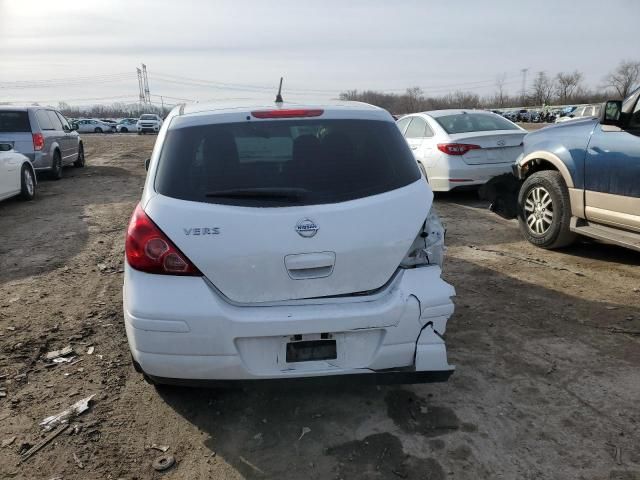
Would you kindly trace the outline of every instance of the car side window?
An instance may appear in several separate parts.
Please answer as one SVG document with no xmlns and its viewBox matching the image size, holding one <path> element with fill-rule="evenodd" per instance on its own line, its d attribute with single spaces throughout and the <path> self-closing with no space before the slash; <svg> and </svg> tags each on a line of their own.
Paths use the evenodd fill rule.
<svg viewBox="0 0 640 480">
<path fill-rule="evenodd" d="M 427 122 L 425 122 L 425 129 L 424 136 L 425 138 L 429 138 L 434 136 L 434 132 L 433 131 Z"/>
<path fill-rule="evenodd" d="M 62 123 L 54 111 L 47 111 L 47 114 L 49 118 L 54 130 L 58 131 L 62 131 L 63 129 Z"/>
<path fill-rule="evenodd" d="M 38 110 L 36 113 L 36 117 L 41 130 L 54 130 L 54 126 L 52 125 L 47 111 L 45 110 Z"/>
<path fill-rule="evenodd" d="M 408 127 L 406 131 L 405 138 L 423 138 L 426 136 L 425 133 L 427 126 L 426 121 L 420 117 L 413 117 L 411 122 Z"/>
<path fill-rule="evenodd" d="M 593 107 L 589 107 L 585 109 L 584 112 L 583 116 L 587 117 L 592 116 L 593 116 L 593 111 L 594 111 Z"/>
<path fill-rule="evenodd" d="M 638 100 L 629 120 L 628 129 L 636 131 L 640 131 L 640 100 Z"/>
<path fill-rule="evenodd" d="M 61 123 L 64 130 L 68 130 L 70 129 L 69 124 L 67 120 L 63 115 L 58 112 L 55 112 L 58 117 L 59 118 Z"/>
<path fill-rule="evenodd" d="M 407 126 L 411 120 L 411 117 L 405 117 L 401 119 L 395 123 L 403 135 Z"/>
</svg>

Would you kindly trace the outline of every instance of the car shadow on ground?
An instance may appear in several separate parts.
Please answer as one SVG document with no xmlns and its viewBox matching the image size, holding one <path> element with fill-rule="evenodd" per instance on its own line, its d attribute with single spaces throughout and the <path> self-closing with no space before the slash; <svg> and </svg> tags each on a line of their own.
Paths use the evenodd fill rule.
<svg viewBox="0 0 640 480">
<path fill-rule="evenodd" d="M 640 309 L 632 306 L 590 301 L 557 290 L 525 282 L 465 260 L 453 257 L 448 264 L 449 277 L 454 279 L 458 292 L 456 312 L 448 324 L 447 341 L 451 363 L 457 364 L 457 370 L 448 383 L 417 386 L 359 386 L 344 378 L 344 384 L 328 388 L 317 386 L 272 389 L 262 386 L 231 391 L 166 387 L 158 387 L 157 392 L 170 407 L 208 436 L 205 446 L 247 478 L 419 478 L 442 479 L 463 467 L 474 474 L 455 478 L 494 478 L 497 471 L 519 474 L 528 469 L 538 479 L 554 469 L 561 470 L 569 458 L 577 461 L 584 451 L 594 450 L 594 442 L 604 442 L 609 435 L 617 435 L 621 425 L 615 416 L 635 410 L 635 402 L 624 390 L 625 375 L 640 364 L 640 350 L 636 341 L 614 329 L 640 330 Z M 615 415 L 591 406 L 606 402 L 609 395 L 616 397 Z M 605 455 L 599 450 L 591 463 L 592 470 L 604 471 Z M 610 385 L 617 374 L 617 391 L 592 391 L 591 384 Z M 630 429 L 622 426 L 628 449 L 638 440 Z M 560 458 L 550 459 L 558 444 L 571 445 Z M 576 399 L 576 393 L 567 391 L 567 384 L 573 382 L 573 391 L 589 391 L 592 396 Z M 505 433 L 491 437 L 492 424 L 504 425 Z M 507 417 L 501 416 L 498 404 L 517 409 Z M 520 450 L 512 448 L 513 437 L 518 439 Z M 575 477 L 578 470 L 571 470 L 566 479 Z M 543 408 L 546 422 L 538 421 Z M 593 358 L 598 358 L 598 368 L 594 370 Z M 549 423 L 563 427 L 548 429 Z M 527 451 L 527 461 L 519 458 Z M 527 388 L 514 389 L 514 383 Z M 592 432 L 599 432 L 595 441 Z"/>
<path fill-rule="evenodd" d="M 474 226 L 474 236 L 469 235 L 468 231 L 447 230 L 447 246 L 466 245 L 480 246 L 485 245 L 495 245 L 520 241 L 525 242 L 516 219 L 506 220 L 489 211 L 489 202 L 479 199 L 477 191 L 470 190 L 435 193 L 435 206 L 445 225 L 448 217 L 458 224 L 462 221 Z M 575 243 L 567 247 L 553 251 L 580 259 L 598 260 L 605 262 L 612 262 L 623 265 L 636 266 L 640 265 L 640 252 L 611 244 L 603 243 L 587 237 L 578 236 Z M 486 213 L 495 222 L 476 222 L 478 211 Z M 510 226 L 508 232 L 503 228 L 496 228 L 502 225 Z M 527 249 L 531 248 L 528 243 L 523 243 Z M 460 210 L 459 206 L 466 207 Z"/>
</svg>

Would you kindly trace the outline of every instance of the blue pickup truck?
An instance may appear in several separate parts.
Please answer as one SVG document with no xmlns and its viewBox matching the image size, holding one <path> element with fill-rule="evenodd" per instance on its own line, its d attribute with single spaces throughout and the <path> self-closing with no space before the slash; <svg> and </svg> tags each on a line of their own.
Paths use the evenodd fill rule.
<svg viewBox="0 0 640 480">
<path fill-rule="evenodd" d="M 540 247 L 550 249 L 568 246 L 580 235 L 640 251 L 640 88 L 623 101 L 614 100 L 605 102 L 598 118 L 590 118 L 554 125 L 529 134 L 525 137 L 523 153 L 513 167 L 513 175 L 497 177 L 487 184 L 480 194 L 492 201 L 491 210 L 506 218 L 518 218 L 522 233 L 529 242 Z"/>
</svg>

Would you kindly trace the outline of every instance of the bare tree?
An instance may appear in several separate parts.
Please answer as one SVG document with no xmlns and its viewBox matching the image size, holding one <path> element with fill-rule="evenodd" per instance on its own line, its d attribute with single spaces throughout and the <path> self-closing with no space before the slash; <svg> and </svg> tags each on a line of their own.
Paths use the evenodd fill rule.
<svg viewBox="0 0 640 480">
<path fill-rule="evenodd" d="M 541 71 L 537 73 L 532 84 L 532 88 L 531 99 L 534 105 L 546 105 L 550 104 L 555 87 L 552 79 L 547 76 L 546 72 Z"/>
<path fill-rule="evenodd" d="M 339 94 L 339 96 L 340 100 L 350 101 L 354 101 L 359 99 L 359 94 L 358 90 L 353 89 L 355 90 L 348 90 Z"/>
<path fill-rule="evenodd" d="M 409 113 L 416 112 L 422 110 L 422 106 L 424 105 L 424 94 L 423 90 L 419 87 L 413 87 L 407 89 L 404 97 L 404 108 L 405 112 Z"/>
<path fill-rule="evenodd" d="M 609 73 L 605 80 L 607 87 L 613 87 L 622 99 L 626 98 L 631 91 L 639 84 L 640 76 L 640 62 L 626 60 L 628 61 L 621 61 L 617 68 L 613 72 Z"/>
<path fill-rule="evenodd" d="M 575 91 L 577 90 L 581 83 L 583 78 L 583 74 L 577 70 L 569 73 L 563 72 L 559 72 L 556 77 L 556 90 L 559 102 L 562 104 L 567 103 L 572 97 Z"/>
<path fill-rule="evenodd" d="M 497 106 L 502 107 L 505 105 L 506 99 L 505 87 L 506 79 L 506 72 L 497 76 L 495 85 L 496 87 L 496 92 L 494 98 L 494 102 Z"/>
</svg>

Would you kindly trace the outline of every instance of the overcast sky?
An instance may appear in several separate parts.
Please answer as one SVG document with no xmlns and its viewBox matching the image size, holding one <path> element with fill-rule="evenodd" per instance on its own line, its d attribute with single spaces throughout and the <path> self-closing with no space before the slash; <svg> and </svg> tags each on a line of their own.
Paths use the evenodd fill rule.
<svg viewBox="0 0 640 480">
<path fill-rule="evenodd" d="M 279 76 L 285 76 L 284 99 L 327 99 L 347 89 L 376 89 L 399 93 L 409 86 L 421 86 L 427 94 L 440 95 L 459 88 L 483 95 L 493 93 L 497 75 L 506 75 L 506 88 L 515 93 L 521 89 L 521 69 L 529 68 L 529 83 L 536 71 L 583 71 L 588 86 L 600 86 L 603 76 L 622 59 L 640 60 L 637 41 L 640 24 L 640 0 L 439 0 L 282 0 L 278 1 L 258 0 L 77 0 L 73 1 L 0 0 L 0 101 L 39 101 L 56 105 L 60 99 L 75 104 L 109 103 L 115 100 L 136 101 L 138 94 L 136 68 L 142 61 L 147 65 L 153 101 L 175 103 L 177 98 L 198 100 L 273 96 Z"/>
</svg>

